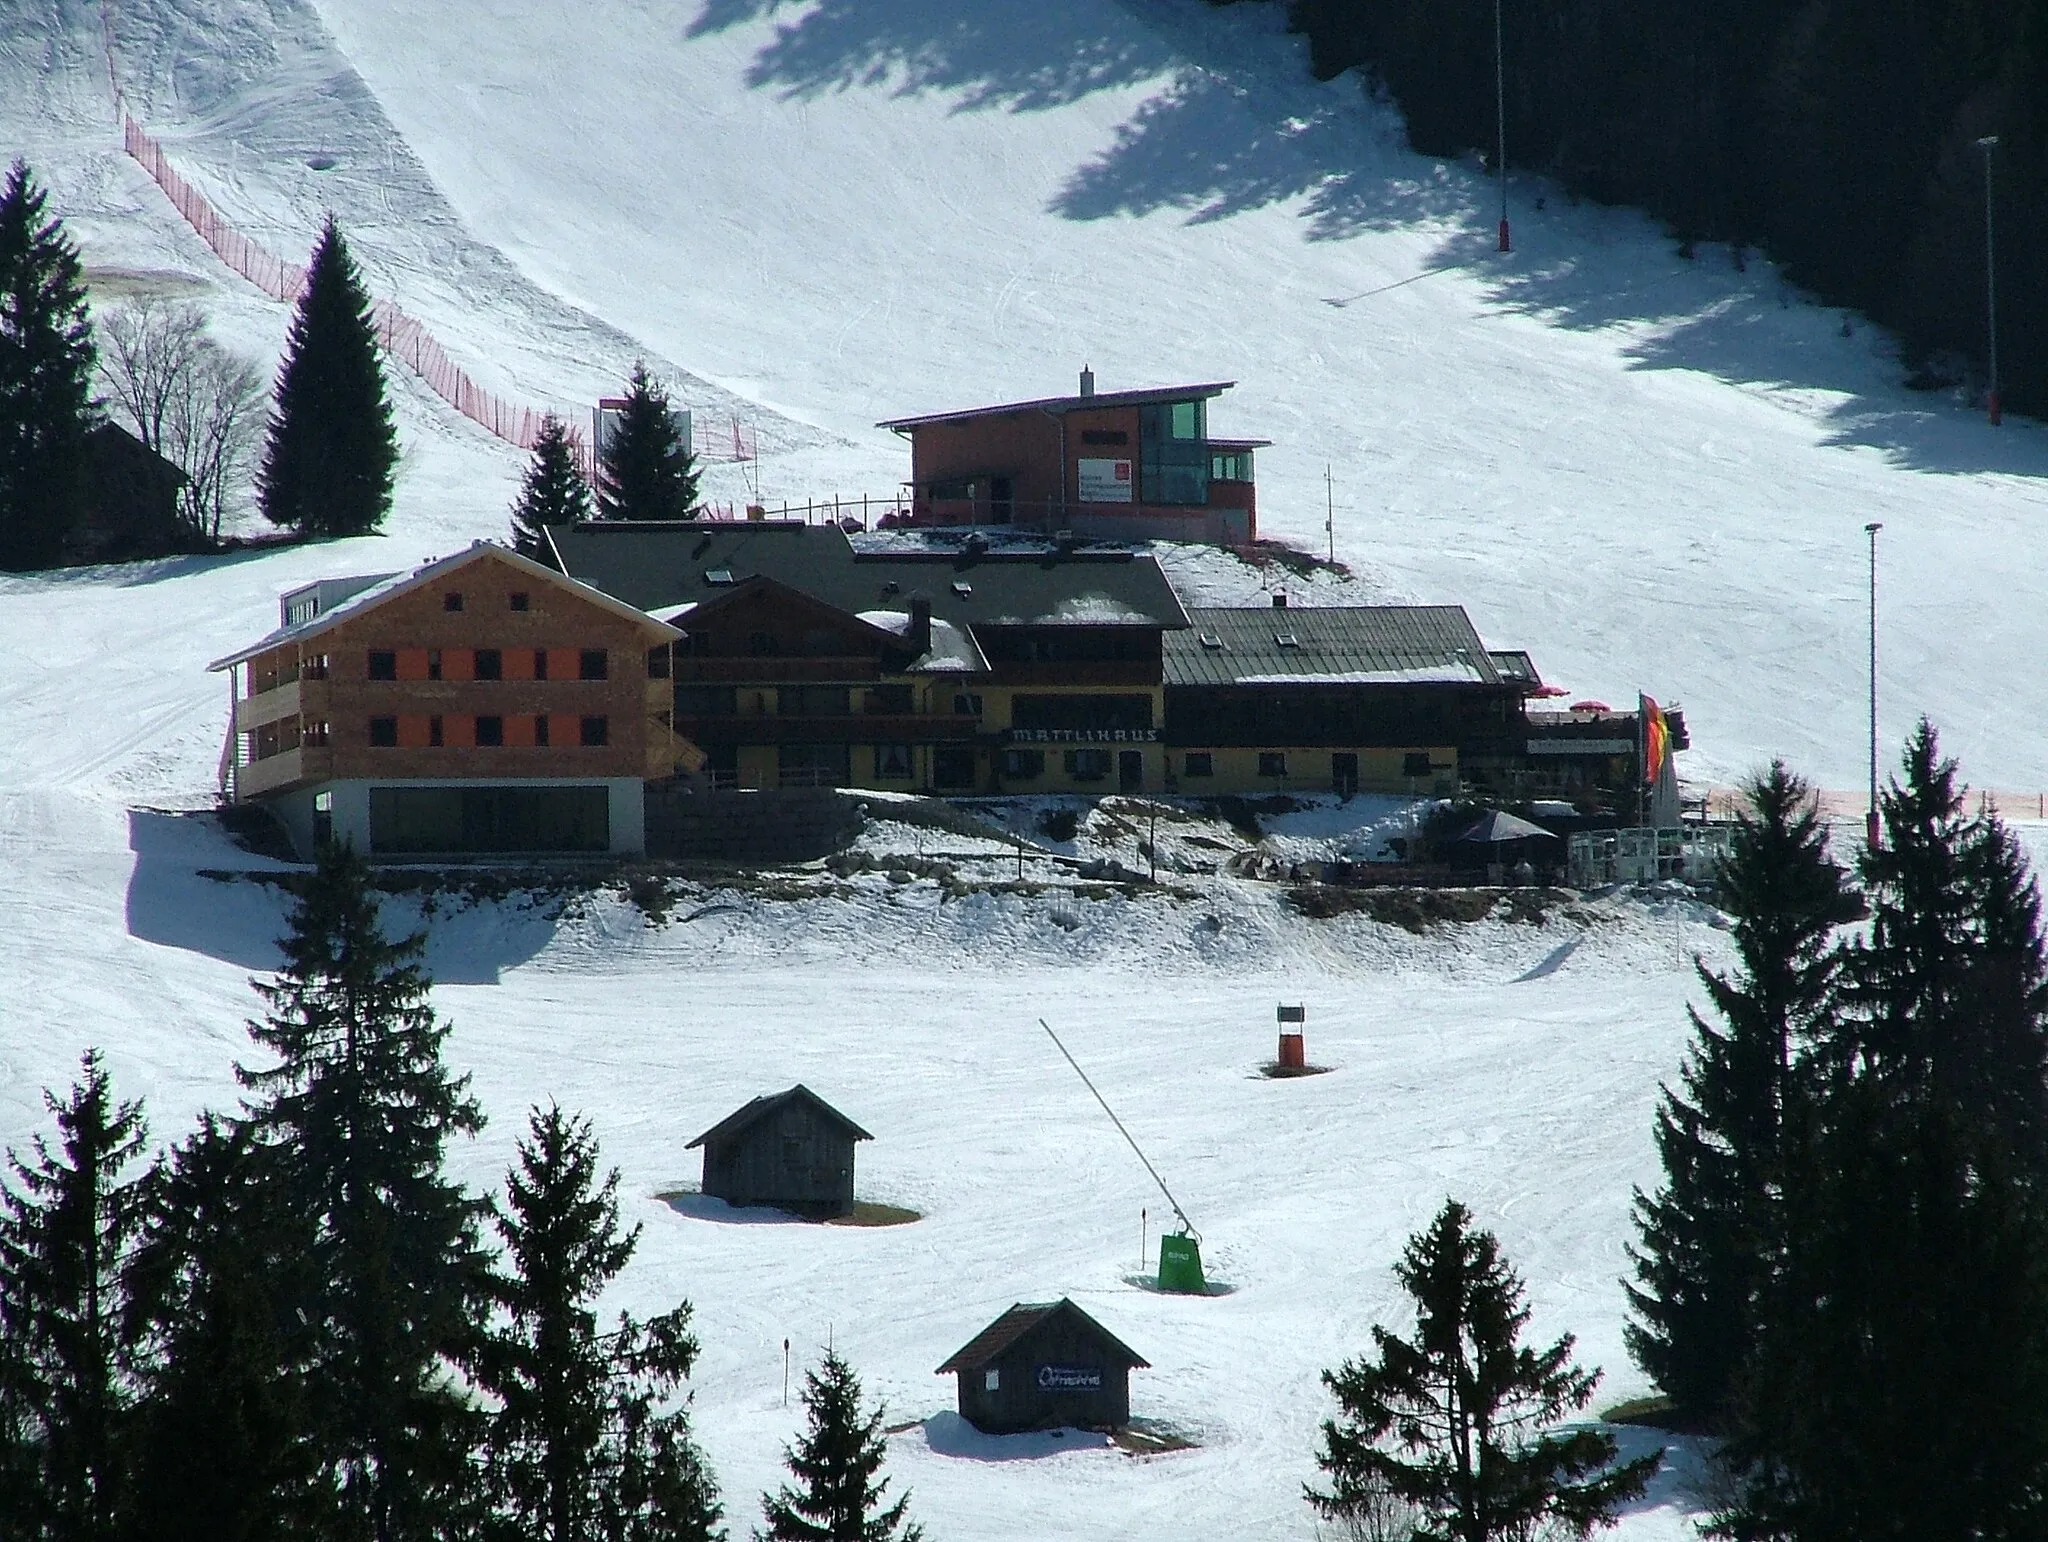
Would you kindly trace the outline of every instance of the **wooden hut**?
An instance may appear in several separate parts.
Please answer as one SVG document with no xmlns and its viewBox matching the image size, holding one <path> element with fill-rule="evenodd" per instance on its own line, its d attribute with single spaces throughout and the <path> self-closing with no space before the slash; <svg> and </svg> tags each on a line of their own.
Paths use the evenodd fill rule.
<svg viewBox="0 0 2048 1542">
<path fill-rule="evenodd" d="M 688 1149 L 704 1147 L 703 1192 L 737 1206 L 771 1206 L 819 1219 L 849 1214 L 854 1208 L 854 1143 L 874 1137 L 800 1083 L 784 1092 L 756 1097 L 690 1143 Z"/>
<path fill-rule="evenodd" d="M 1130 1422 L 1128 1371 L 1150 1365 L 1069 1299 L 1051 1303 L 1015 1304 L 937 1369 L 937 1374 L 957 1374 L 958 1410 L 966 1421 L 991 1434 L 1061 1427 L 1116 1429 Z"/>
</svg>

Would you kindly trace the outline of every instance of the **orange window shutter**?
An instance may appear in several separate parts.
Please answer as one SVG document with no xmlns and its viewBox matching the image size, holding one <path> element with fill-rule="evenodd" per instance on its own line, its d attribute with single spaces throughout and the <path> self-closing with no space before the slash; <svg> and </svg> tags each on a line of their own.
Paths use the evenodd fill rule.
<svg viewBox="0 0 2048 1542">
<path fill-rule="evenodd" d="M 426 747 L 429 743 L 429 721 L 427 716 L 422 714 L 401 714 L 398 720 L 398 741 L 401 748 Z"/>
<path fill-rule="evenodd" d="M 425 680 L 428 676 L 428 651 L 423 648 L 398 649 L 396 660 L 397 676 L 401 681 L 412 680 Z"/>
</svg>

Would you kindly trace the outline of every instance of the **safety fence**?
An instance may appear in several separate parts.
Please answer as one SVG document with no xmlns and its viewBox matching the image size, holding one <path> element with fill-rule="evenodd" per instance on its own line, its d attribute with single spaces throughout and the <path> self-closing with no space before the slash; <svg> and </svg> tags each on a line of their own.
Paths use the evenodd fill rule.
<svg viewBox="0 0 2048 1542">
<path fill-rule="evenodd" d="M 389 354 L 409 368 L 443 401 L 503 441 L 528 451 L 536 445 L 547 411 L 507 400 L 481 386 L 458 365 L 424 324 L 388 300 L 373 300 L 371 310 L 378 337 Z M 305 289 L 307 268 L 282 258 L 240 232 L 171 163 L 160 145 L 124 111 L 122 117 L 126 152 L 148 172 L 190 226 L 227 266 L 279 302 L 295 303 Z M 731 451 L 708 444 L 698 451 L 700 460 L 751 461 L 758 452 L 734 422 Z M 567 432 L 586 478 L 593 472 L 590 450 L 579 427 L 570 421 Z"/>
<path fill-rule="evenodd" d="M 1994 814 L 2008 820 L 2048 820 L 2048 793 L 1978 788 L 1967 788 L 1965 795 L 1965 813 Z M 1832 819 L 1860 819 L 1866 815 L 1870 803 L 1868 790 L 1820 789 L 1815 794 L 1821 813 Z M 1711 818 L 1732 818 L 1749 807 L 1746 794 L 1736 788 L 1714 787 L 1706 795 L 1706 811 Z"/>
</svg>

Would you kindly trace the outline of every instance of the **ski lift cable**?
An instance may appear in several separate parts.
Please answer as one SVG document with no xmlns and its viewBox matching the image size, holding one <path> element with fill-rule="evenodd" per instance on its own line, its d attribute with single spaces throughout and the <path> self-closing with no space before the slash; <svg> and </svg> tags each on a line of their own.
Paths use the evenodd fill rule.
<svg viewBox="0 0 2048 1542">
<path fill-rule="evenodd" d="M 1184 1230 L 1199 1240 L 1199 1236 L 1183 1209 L 1167 1187 L 1161 1176 L 1098 1089 L 1045 1020 L 1040 1018 L 1040 1024 L 1091 1093 L 1158 1185 Z"/>
</svg>

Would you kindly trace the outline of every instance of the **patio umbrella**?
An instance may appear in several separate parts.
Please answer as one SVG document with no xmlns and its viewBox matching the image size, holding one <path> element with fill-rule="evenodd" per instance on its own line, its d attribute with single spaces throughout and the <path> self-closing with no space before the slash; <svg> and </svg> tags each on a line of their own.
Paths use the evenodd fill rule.
<svg viewBox="0 0 2048 1542">
<path fill-rule="evenodd" d="M 1495 810 L 1487 813 L 1471 826 L 1452 838 L 1452 842 L 1493 845 L 1525 840 L 1558 840 L 1553 833 L 1535 824 L 1502 811 Z"/>
</svg>

